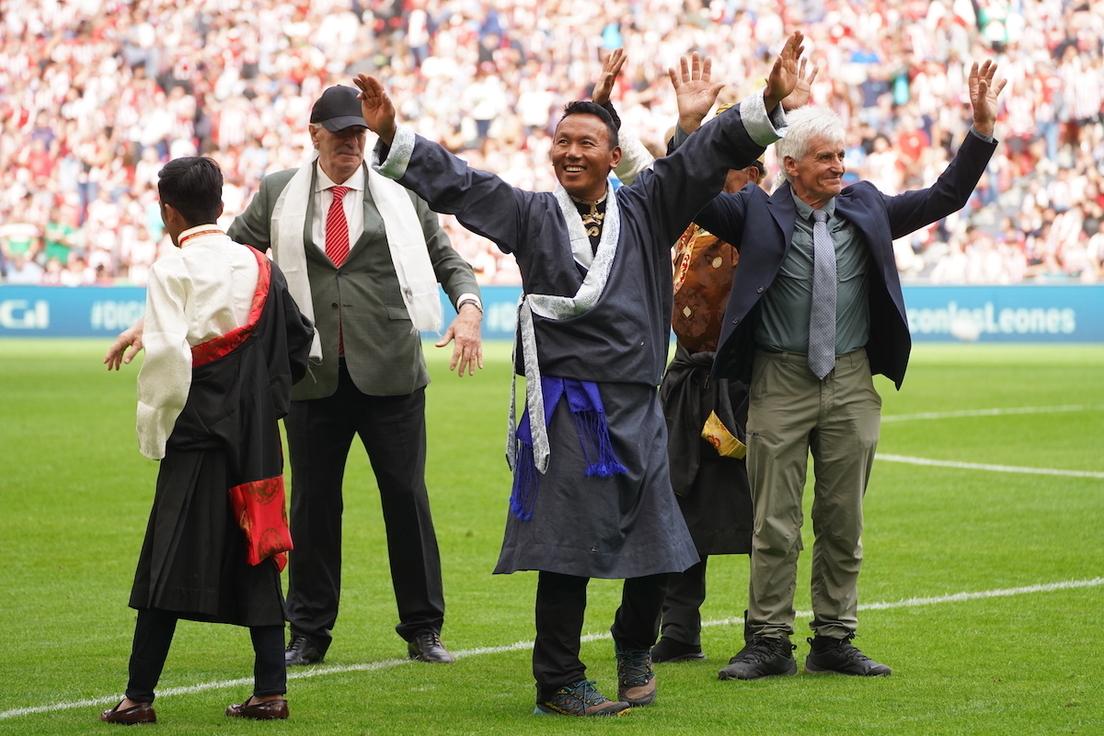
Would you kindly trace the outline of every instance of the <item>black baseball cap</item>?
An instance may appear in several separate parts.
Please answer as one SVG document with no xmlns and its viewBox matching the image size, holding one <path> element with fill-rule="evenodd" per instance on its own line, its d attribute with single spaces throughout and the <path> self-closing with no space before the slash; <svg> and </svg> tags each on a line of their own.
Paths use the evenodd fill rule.
<svg viewBox="0 0 1104 736">
<path fill-rule="evenodd" d="M 367 124 L 362 115 L 361 102 L 358 98 L 358 89 L 351 87 L 338 85 L 327 88 L 315 103 L 311 113 L 310 122 L 321 125 L 331 132 L 335 133 L 354 126 L 368 128 Z"/>
</svg>

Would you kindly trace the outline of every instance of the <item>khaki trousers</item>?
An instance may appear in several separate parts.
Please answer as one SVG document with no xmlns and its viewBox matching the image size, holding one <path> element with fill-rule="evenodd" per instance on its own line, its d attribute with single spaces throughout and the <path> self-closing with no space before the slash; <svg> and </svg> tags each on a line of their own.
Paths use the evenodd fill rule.
<svg viewBox="0 0 1104 736">
<path fill-rule="evenodd" d="M 771 638 L 794 634 L 794 594 L 803 520 L 802 499 L 810 451 L 814 462 L 814 499 L 812 509 L 814 540 L 811 579 L 811 594 L 814 619 L 809 626 L 818 634 L 841 639 L 857 628 L 857 581 L 862 559 L 863 500 L 879 438 L 881 399 L 874 388 L 865 349 L 836 358 L 835 368 L 821 382 L 810 372 L 805 354 L 757 351 L 753 368 L 747 429 L 747 463 L 754 513 L 748 622 L 754 632 Z"/>
</svg>

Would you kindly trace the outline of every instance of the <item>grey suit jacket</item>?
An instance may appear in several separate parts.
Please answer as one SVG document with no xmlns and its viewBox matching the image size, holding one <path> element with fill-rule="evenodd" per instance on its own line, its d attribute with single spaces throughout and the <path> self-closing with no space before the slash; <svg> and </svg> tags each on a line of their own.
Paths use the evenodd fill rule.
<svg viewBox="0 0 1104 736">
<path fill-rule="evenodd" d="M 355 386 L 363 393 L 377 396 L 406 395 L 429 383 L 418 332 L 412 331 L 412 320 L 404 304 L 381 217 L 366 186 L 364 194 L 364 232 L 341 267 L 337 269 L 312 239 L 313 199 L 308 205 L 304 236 L 308 277 L 311 287 L 316 328 L 321 340 L 323 359 L 321 365 L 312 365 L 306 377 L 294 386 L 292 400 L 321 398 L 333 394 L 338 384 L 338 330 L 343 337 L 345 362 Z M 410 226 L 421 226 L 435 274 L 454 305 L 462 293 L 480 294 L 471 266 L 456 253 L 430 206 L 411 192 L 410 196 L 421 221 Z M 227 233 L 237 242 L 253 246 L 263 252 L 271 248 L 270 229 L 271 213 L 280 194 L 297 170 L 291 169 L 266 176 L 250 205 L 232 224 Z"/>
</svg>

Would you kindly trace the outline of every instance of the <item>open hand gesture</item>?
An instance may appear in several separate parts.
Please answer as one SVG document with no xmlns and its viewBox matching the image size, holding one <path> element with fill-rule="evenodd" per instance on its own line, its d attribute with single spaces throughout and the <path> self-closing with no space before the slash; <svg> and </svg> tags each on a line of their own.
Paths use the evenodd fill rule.
<svg viewBox="0 0 1104 736">
<path fill-rule="evenodd" d="M 592 101 L 600 106 L 609 102 L 614 83 L 627 58 L 623 48 L 617 48 L 605 59 L 602 72 L 595 84 L 592 96 Z"/>
<path fill-rule="evenodd" d="M 806 74 L 807 59 L 801 58 L 799 65 L 798 78 L 794 89 L 782 102 L 784 110 L 789 111 L 809 104 L 811 96 L 811 86 L 819 70 L 817 66 L 813 64 L 810 72 Z"/>
<path fill-rule="evenodd" d="M 991 136 L 993 132 L 998 110 L 998 96 L 1007 83 L 1007 79 L 994 83 L 994 78 L 997 68 L 997 63 L 987 59 L 980 68 L 976 62 L 972 64 L 969 76 L 969 91 L 975 129 L 982 135 Z"/>
<path fill-rule="evenodd" d="M 800 74 L 799 69 L 799 61 L 804 50 L 802 33 L 798 31 L 793 33 L 787 40 L 773 67 L 767 80 L 767 87 L 764 93 L 764 103 L 769 114 L 781 101 L 792 93 L 797 85 Z"/>
<path fill-rule="evenodd" d="M 714 104 L 720 91 L 726 85 L 711 82 L 711 60 L 707 58 L 703 61 L 696 51 L 689 56 L 682 56 L 680 72 L 676 72 L 673 68 L 668 70 L 668 74 L 676 93 L 676 99 L 679 111 L 679 126 L 685 133 L 690 133 L 697 129 Z"/>
<path fill-rule="evenodd" d="M 381 82 L 377 78 L 361 73 L 353 81 L 361 91 L 359 96 L 361 100 L 362 114 L 370 130 L 376 133 L 386 145 L 391 145 L 396 129 L 396 111 Z"/>
</svg>

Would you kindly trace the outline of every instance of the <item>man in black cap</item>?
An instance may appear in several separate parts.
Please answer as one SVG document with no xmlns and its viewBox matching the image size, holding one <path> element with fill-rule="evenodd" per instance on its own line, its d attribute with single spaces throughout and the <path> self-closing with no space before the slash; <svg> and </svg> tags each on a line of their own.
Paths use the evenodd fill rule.
<svg viewBox="0 0 1104 736">
<path fill-rule="evenodd" d="M 267 175 L 250 205 L 227 230 L 233 240 L 271 253 L 285 274 L 290 292 L 301 310 L 316 326 L 308 375 L 293 388 L 291 410 L 285 420 L 292 472 L 290 531 L 296 548 L 289 558 L 289 587 L 285 610 L 291 625 L 291 640 L 285 653 L 288 666 L 321 662 L 330 646 L 340 595 L 342 490 L 344 468 L 354 435 L 361 437 L 379 485 L 399 621 L 396 630 L 407 642 L 410 658 L 428 662 L 453 662 L 440 638 L 444 609 L 439 555 L 424 478 L 426 448 L 424 387 L 429 383 L 418 331 L 440 331 L 442 319 L 438 285 L 443 286 L 458 314 L 436 346 L 443 347 L 455 340 L 450 370 L 471 375 L 482 365 L 480 330 L 482 310 L 477 282 L 470 266 L 456 253 L 433 211 L 417 196 L 364 164 L 367 129 L 355 87 L 335 86 L 325 90 L 312 109 L 309 130 L 317 154 L 302 167 Z M 131 361 L 142 345 L 142 322 L 121 334 L 103 360 L 112 368 Z"/>
<path fill-rule="evenodd" d="M 318 156 L 302 167 L 266 176 L 250 206 L 228 228 L 231 238 L 271 253 L 286 273 L 292 296 L 317 327 L 309 375 L 295 386 L 286 425 L 292 472 L 290 527 L 296 550 L 290 555 L 286 611 L 292 629 L 286 664 L 299 665 L 322 661 L 330 645 L 340 594 L 342 483 L 345 465 L 354 435 L 361 437 L 379 486 L 399 620 L 396 631 L 407 641 L 410 658 L 430 662 L 454 661 L 440 640 L 444 609 L 440 562 L 424 477 L 426 447 L 424 387 L 429 383 L 418 330 L 441 330 L 439 284 L 443 286 L 458 314 L 437 346 L 456 340 L 450 369 L 471 375 L 482 365 L 480 333 L 481 303 L 473 270 L 452 247 L 434 212 L 416 195 L 373 171 L 364 162 L 367 129 L 355 87 L 336 86 L 326 89 L 311 110 L 310 134 Z"/>
</svg>

